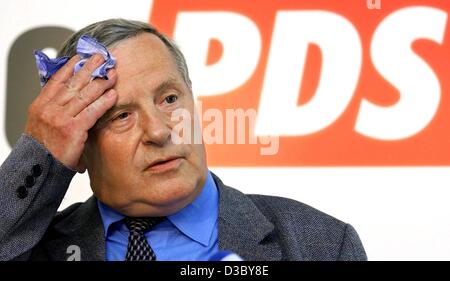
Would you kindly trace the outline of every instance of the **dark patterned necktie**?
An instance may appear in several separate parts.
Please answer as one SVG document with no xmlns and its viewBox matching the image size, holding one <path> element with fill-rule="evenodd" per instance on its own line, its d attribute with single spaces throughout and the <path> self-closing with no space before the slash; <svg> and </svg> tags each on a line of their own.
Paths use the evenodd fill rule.
<svg viewBox="0 0 450 281">
<path fill-rule="evenodd" d="M 124 219 L 129 231 L 128 244 L 126 257 L 125 261 L 152 261 L 156 260 L 156 256 L 154 252 L 148 243 L 145 237 L 145 232 L 155 225 L 159 223 L 163 218 L 158 217 L 152 218 L 134 218 L 128 217 Z"/>
</svg>

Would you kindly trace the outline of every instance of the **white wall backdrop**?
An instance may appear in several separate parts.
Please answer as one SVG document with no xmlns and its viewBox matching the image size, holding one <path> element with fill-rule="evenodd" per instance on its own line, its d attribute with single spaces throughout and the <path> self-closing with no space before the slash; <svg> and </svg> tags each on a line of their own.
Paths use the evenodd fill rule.
<svg viewBox="0 0 450 281">
<path fill-rule="evenodd" d="M 292 198 L 310 205 L 353 225 L 361 237 L 370 260 L 450 260 L 450 167 L 438 168 L 429 167 L 405 168 L 399 167 L 383 168 L 229 168 L 212 167 L 211 170 L 220 176 L 225 183 L 247 193 L 268 194 Z M 58 25 L 76 30 L 92 22 L 113 17 L 120 17 L 148 21 L 152 0 L 138 0 L 128 1 L 126 9 L 122 0 L 111 0 L 97 1 L 87 0 L 69 1 L 45 0 L 36 1 L 26 0 L 2 1 L 0 11 L 0 159 L 4 161 L 11 149 L 6 140 L 5 131 L 5 110 L 7 58 L 9 48 L 19 34 L 31 28 L 46 25 Z M 75 202 L 84 201 L 92 194 L 87 174 L 78 175 L 73 179 L 60 210 Z"/>
</svg>

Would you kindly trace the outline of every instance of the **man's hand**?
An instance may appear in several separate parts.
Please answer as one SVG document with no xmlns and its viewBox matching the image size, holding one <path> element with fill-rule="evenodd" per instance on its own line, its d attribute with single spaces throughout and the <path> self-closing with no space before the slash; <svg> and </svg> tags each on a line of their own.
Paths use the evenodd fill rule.
<svg viewBox="0 0 450 281">
<path fill-rule="evenodd" d="M 115 104 L 117 95 L 112 88 L 116 82 L 117 76 L 115 69 L 108 70 L 108 80 L 98 79 L 91 81 L 91 73 L 104 62 L 103 56 L 96 54 L 87 61 L 80 71 L 73 75 L 74 66 L 81 58 L 77 55 L 73 57 L 57 72 L 52 76 L 28 109 L 28 118 L 26 123 L 25 132 L 33 137 L 47 148 L 52 154 L 57 159 L 69 168 L 81 172 L 85 172 L 85 167 L 79 163 L 88 135 L 88 131 L 105 112 Z"/>
</svg>

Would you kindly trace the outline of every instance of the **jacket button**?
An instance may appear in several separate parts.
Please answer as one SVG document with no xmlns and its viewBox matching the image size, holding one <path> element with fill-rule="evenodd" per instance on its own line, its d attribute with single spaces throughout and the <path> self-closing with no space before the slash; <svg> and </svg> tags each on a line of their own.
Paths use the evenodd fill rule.
<svg viewBox="0 0 450 281">
<path fill-rule="evenodd" d="M 17 195 L 20 199 L 23 199 L 27 197 L 28 196 L 28 192 L 26 187 L 24 186 L 19 186 L 16 191 Z"/>
<path fill-rule="evenodd" d="M 39 164 L 35 164 L 34 166 L 33 164 L 32 171 L 32 175 L 35 177 L 37 177 L 41 175 L 42 173 L 42 168 Z"/>
<path fill-rule="evenodd" d="M 29 175 L 25 178 L 25 186 L 29 188 L 33 186 L 35 183 L 35 178 L 33 176 Z"/>
</svg>

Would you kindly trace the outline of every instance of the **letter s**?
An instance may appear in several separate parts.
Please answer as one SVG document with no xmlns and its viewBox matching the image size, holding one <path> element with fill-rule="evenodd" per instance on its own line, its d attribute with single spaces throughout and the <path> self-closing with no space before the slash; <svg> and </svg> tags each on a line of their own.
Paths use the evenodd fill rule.
<svg viewBox="0 0 450 281">
<path fill-rule="evenodd" d="M 402 9 L 385 18 L 380 24 L 374 34 L 371 46 L 371 56 L 375 67 L 385 78 L 400 90 L 400 99 L 396 104 L 389 107 L 378 106 L 366 100 L 362 101 L 359 114 L 356 122 L 355 129 L 358 133 L 375 139 L 386 140 L 397 140 L 410 137 L 418 133 L 430 123 L 436 112 L 439 104 L 441 92 L 439 80 L 427 63 L 412 51 L 411 45 L 415 40 L 423 38 L 432 40 L 442 44 L 448 15 L 443 11 L 435 8 L 419 7 Z"/>
</svg>

